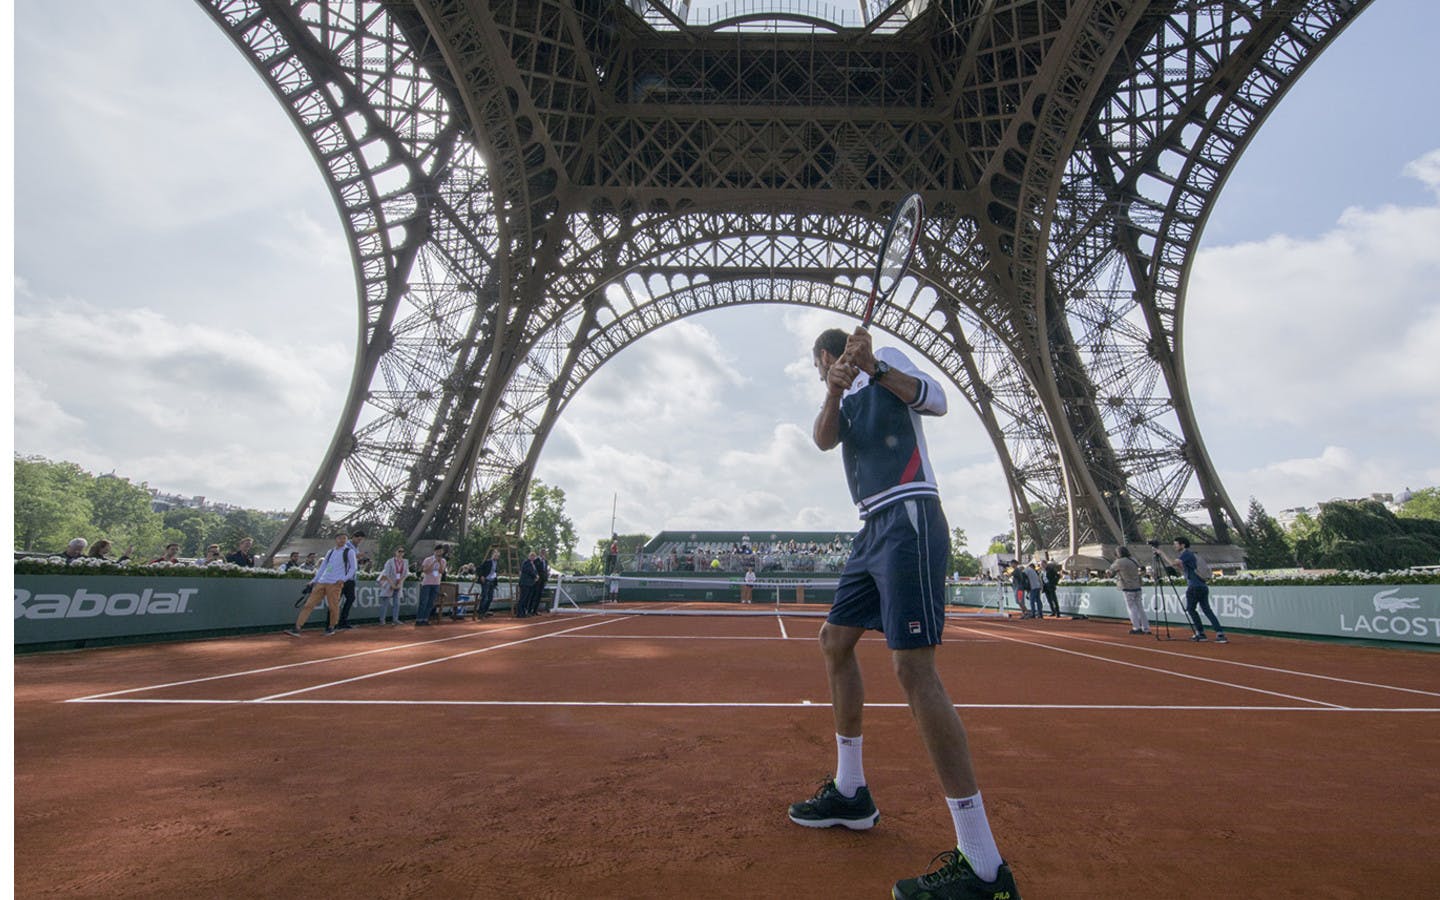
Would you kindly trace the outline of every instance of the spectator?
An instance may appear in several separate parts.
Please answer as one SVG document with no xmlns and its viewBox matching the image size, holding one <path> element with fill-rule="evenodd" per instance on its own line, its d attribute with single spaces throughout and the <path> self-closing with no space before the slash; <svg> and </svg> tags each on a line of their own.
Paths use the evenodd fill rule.
<svg viewBox="0 0 1440 900">
<path fill-rule="evenodd" d="M 236 550 L 226 557 L 226 561 L 241 567 L 254 567 L 254 557 L 252 550 L 254 542 L 253 538 L 246 536 L 239 541 Z"/>
<path fill-rule="evenodd" d="M 317 564 L 316 554 L 313 552 L 309 552 L 304 559 L 301 568 L 307 571 L 315 571 Z"/>
<path fill-rule="evenodd" d="M 180 544 L 172 542 L 166 545 L 161 556 L 150 560 L 151 564 L 160 563 L 176 564 L 180 562 L 178 555 L 180 548 Z"/>
<path fill-rule="evenodd" d="M 1030 605 L 1032 618 L 1043 618 L 1043 611 L 1041 605 L 1041 594 L 1043 586 L 1043 580 L 1036 565 L 1033 561 L 1030 565 L 1022 570 L 1027 580 Z"/>
<path fill-rule="evenodd" d="M 206 548 L 203 560 L 205 564 L 223 562 L 218 544 L 211 544 Z"/>
<path fill-rule="evenodd" d="M 1033 617 L 1028 609 L 1027 597 L 1028 593 L 1028 580 L 1021 565 L 1016 560 L 1011 563 L 1012 567 L 1010 571 L 1011 585 L 1017 604 L 1022 612 L 1021 619 L 1027 619 Z"/>
<path fill-rule="evenodd" d="M 1053 615 L 1058 618 L 1061 614 L 1058 602 L 1057 589 L 1061 576 L 1061 569 L 1058 563 L 1047 559 L 1043 572 L 1043 590 L 1045 598 Z"/>
<path fill-rule="evenodd" d="M 532 550 L 528 554 L 526 559 L 521 563 L 519 581 L 519 594 L 514 605 L 515 618 L 524 618 L 528 616 L 532 594 L 538 594 L 539 569 L 537 563 L 537 554 Z"/>
<path fill-rule="evenodd" d="M 529 615 L 538 615 L 540 605 L 544 590 L 548 583 L 550 572 L 550 567 L 544 550 L 540 549 L 537 553 L 536 564 L 538 580 L 532 595 Z"/>
<path fill-rule="evenodd" d="M 352 533 L 348 543 L 350 550 L 351 565 L 348 571 L 347 578 L 342 587 L 343 600 L 338 627 L 342 630 L 348 630 L 354 627 L 349 621 L 350 613 L 356 598 L 356 580 L 359 564 L 359 548 L 366 535 L 364 531 L 357 530 Z"/>
<path fill-rule="evenodd" d="M 481 591 L 480 602 L 477 614 L 481 618 L 493 616 L 490 610 L 498 581 L 500 550 L 492 549 L 489 558 L 482 563 L 478 571 L 477 575 L 481 583 Z"/>
<path fill-rule="evenodd" d="M 417 627 L 430 625 L 430 617 L 434 610 L 441 583 L 446 571 L 446 556 L 448 551 L 445 545 L 437 544 L 431 554 L 421 562 L 421 583 L 416 623 Z"/>
<path fill-rule="evenodd" d="M 310 582 L 310 589 L 293 628 L 284 632 L 293 637 L 300 637 L 307 618 L 315 607 L 323 601 L 328 606 L 328 624 L 323 634 L 333 635 L 337 630 L 343 581 L 354 571 L 354 554 L 346 539 L 346 535 L 341 531 L 334 535 L 335 546 L 327 553 L 318 570 Z"/>
<path fill-rule="evenodd" d="M 404 584 L 410 573 L 404 547 L 400 546 L 396 548 L 392 558 L 386 562 L 379 579 L 379 583 L 381 603 L 378 623 L 385 626 L 388 612 L 391 620 L 390 625 L 399 625 L 399 609 Z"/>
<path fill-rule="evenodd" d="M 90 547 L 89 557 L 117 563 L 125 563 L 129 561 L 130 556 L 128 551 L 118 559 L 114 559 L 109 555 L 112 547 L 112 542 L 107 539 L 101 539 Z"/>
<path fill-rule="evenodd" d="M 288 559 L 283 562 L 279 567 L 281 571 L 286 572 L 301 568 L 301 562 L 298 551 L 292 551 L 289 555 Z"/>
<path fill-rule="evenodd" d="M 88 545 L 88 541 L 83 538 L 75 538 L 69 542 L 66 549 L 60 554 L 66 565 L 85 556 Z"/>
</svg>

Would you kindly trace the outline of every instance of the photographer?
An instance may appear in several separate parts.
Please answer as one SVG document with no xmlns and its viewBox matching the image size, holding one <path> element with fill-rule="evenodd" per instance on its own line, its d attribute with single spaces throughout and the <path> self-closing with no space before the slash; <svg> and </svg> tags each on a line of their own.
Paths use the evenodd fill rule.
<svg viewBox="0 0 1440 900">
<path fill-rule="evenodd" d="M 1150 630 L 1148 619 L 1141 600 L 1142 576 L 1140 566 L 1131 556 L 1129 549 L 1123 545 L 1118 548 L 1118 556 L 1106 570 L 1106 574 L 1115 578 L 1125 600 L 1132 627 L 1129 633 L 1133 635 L 1148 634 Z"/>
<path fill-rule="evenodd" d="M 1215 630 L 1217 643 L 1229 643 L 1226 636 L 1208 601 L 1209 592 L 1207 583 L 1198 571 L 1199 561 L 1187 538 L 1178 536 L 1173 539 L 1174 548 L 1178 554 L 1178 563 L 1163 554 L 1157 541 L 1150 541 L 1155 557 L 1167 565 L 1183 569 L 1187 584 L 1185 612 L 1191 621 L 1194 631 L 1191 641 L 1202 642 L 1207 640 L 1198 609 L 1203 611 Z"/>
</svg>

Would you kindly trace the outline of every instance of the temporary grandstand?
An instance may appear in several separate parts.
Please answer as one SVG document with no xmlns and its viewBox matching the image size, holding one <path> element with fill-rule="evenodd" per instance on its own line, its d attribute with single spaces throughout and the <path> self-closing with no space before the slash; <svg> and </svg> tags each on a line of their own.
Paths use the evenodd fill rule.
<svg viewBox="0 0 1440 900">
<path fill-rule="evenodd" d="M 743 531 L 666 530 L 661 532 L 644 545 L 632 560 L 622 560 L 622 568 L 631 573 L 669 572 L 708 572 L 741 573 L 751 567 L 758 573 L 839 573 L 850 550 L 855 532 L 839 531 L 788 531 L 764 529 L 752 529 Z"/>
</svg>

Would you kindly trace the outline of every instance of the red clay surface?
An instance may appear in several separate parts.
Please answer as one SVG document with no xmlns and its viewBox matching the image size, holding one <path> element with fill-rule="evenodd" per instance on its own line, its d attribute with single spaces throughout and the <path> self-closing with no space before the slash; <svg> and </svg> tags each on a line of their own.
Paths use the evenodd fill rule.
<svg viewBox="0 0 1440 900">
<path fill-rule="evenodd" d="M 334 637 L 269 635 L 18 657 L 15 670 L 15 884 L 17 897 L 887 898 L 892 881 L 928 870 L 931 856 L 954 844 L 949 816 L 878 636 L 859 646 L 867 683 L 865 771 L 883 818 L 872 832 L 800 829 L 785 818 L 787 803 L 807 797 L 834 766 L 834 743 L 815 618 L 560 615 L 525 622 L 504 618 L 426 628 L 364 626 Z M 1236 635 L 1229 646 L 1130 637 L 1113 621 L 963 619 L 949 623 L 938 663 L 967 727 L 993 829 L 1026 898 L 1440 897 L 1440 654 Z"/>
</svg>

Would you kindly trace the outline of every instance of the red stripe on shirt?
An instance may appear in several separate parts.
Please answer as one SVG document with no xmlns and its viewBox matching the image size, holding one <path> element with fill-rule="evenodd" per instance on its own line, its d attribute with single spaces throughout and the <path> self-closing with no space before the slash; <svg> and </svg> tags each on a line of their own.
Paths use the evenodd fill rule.
<svg viewBox="0 0 1440 900">
<path fill-rule="evenodd" d="M 911 457 L 900 477 L 900 482 L 905 483 L 914 480 L 920 468 L 921 462 L 921 458 L 918 447 L 912 453 Z"/>
</svg>

